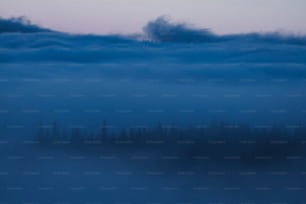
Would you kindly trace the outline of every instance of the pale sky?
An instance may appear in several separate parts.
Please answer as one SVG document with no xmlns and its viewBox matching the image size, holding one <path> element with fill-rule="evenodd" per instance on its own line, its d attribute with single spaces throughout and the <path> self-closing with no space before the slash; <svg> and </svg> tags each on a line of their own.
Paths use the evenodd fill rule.
<svg viewBox="0 0 306 204">
<path fill-rule="evenodd" d="M 162 15 L 166 15 L 171 16 L 172 21 L 185 22 L 200 28 L 208 28 L 219 34 L 230 33 L 261 32 L 282 31 L 298 34 L 306 34 L 306 0 L 0 0 L 0 16 L 6 18 L 20 16 L 26 16 L 34 23 L 57 30 L 74 33 L 95 33 L 99 34 L 118 33 L 132 33 L 141 32 L 143 26 L 150 20 L 152 20 Z"/>
</svg>

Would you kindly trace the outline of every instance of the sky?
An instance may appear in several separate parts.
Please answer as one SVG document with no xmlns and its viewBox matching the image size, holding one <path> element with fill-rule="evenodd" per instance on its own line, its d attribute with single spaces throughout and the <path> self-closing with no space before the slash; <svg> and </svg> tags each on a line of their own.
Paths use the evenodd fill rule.
<svg viewBox="0 0 306 204">
<path fill-rule="evenodd" d="M 98 34 L 121 33 L 125 34 L 141 32 L 144 25 L 149 21 L 163 15 L 170 16 L 173 21 L 178 22 L 185 22 L 195 27 L 204 28 L 208 28 L 219 34 L 258 32 L 268 32 L 279 31 L 297 34 L 306 34 L 306 0 L 153 0 L 81 0 L 26 0 L 22 1 L 18 0 L 0 0 L 0 16 L 6 18 L 20 16 L 26 16 L 34 23 L 57 30 L 72 33 L 93 33 Z"/>
</svg>

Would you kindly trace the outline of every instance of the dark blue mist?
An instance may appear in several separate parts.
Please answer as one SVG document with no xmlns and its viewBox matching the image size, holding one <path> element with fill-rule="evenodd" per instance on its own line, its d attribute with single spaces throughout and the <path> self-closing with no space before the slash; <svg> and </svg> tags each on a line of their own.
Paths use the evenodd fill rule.
<svg viewBox="0 0 306 204">
<path fill-rule="evenodd" d="M 215 203 L 219 202 L 236 203 L 300 203 L 305 201 L 305 154 L 303 150 L 306 116 L 306 36 L 284 35 L 280 33 L 258 34 L 216 35 L 208 29 L 196 29 L 183 24 L 174 24 L 161 17 L 144 26 L 144 33 L 127 36 L 117 35 L 80 35 L 61 33 L 37 26 L 21 18 L 0 19 L 0 203 Z M 155 127 L 159 124 L 184 128 L 222 123 L 222 120 L 231 124 L 242 124 L 254 129 L 272 129 L 273 138 L 269 138 L 265 130 L 261 130 L 253 138 L 249 130 L 227 135 L 222 126 L 212 126 L 221 133 L 219 140 L 226 138 L 233 145 L 188 145 L 188 139 L 193 139 L 194 133 L 190 129 L 190 138 L 176 135 L 174 145 L 151 146 L 147 145 L 127 147 L 112 145 L 122 130 L 134 127 Z M 103 121 L 108 124 L 111 140 L 102 146 L 62 145 L 53 144 L 58 138 L 45 145 L 35 138 L 40 127 L 46 128 L 48 138 L 57 123 L 61 135 L 70 134 L 71 130 L 79 129 L 86 135 L 98 135 Z M 232 160 L 237 153 L 260 159 Z M 295 136 L 288 141 L 286 131 Z M 258 145 L 252 145 L 251 140 L 259 141 Z M 239 134 L 243 134 L 242 139 L 233 138 Z M 260 142 L 266 136 L 270 139 Z M 208 144 L 215 138 L 209 138 Z M 199 156 L 194 158 L 189 155 Z"/>
</svg>

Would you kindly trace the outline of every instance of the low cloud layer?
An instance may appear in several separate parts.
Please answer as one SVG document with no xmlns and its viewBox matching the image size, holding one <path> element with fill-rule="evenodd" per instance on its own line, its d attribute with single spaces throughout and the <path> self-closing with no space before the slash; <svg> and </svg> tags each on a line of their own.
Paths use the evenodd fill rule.
<svg viewBox="0 0 306 204">
<path fill-rule="evenodd" d="M 202 119 L 249 121 L 261 125 L 268 124 L 272 121 L 283 124 L 296 124 L 305 120 L 306 54 L 305 37 L 283 36 L 279 34 L 262 35 L 254 34 L 219 36 L 205 29 L 195 29 L 183 24 L 170 23 L 167 19 L 160 18 L 147 24 L 143 34 L 131 36 L 111 35 L 75 35 L 49 31 L 21 21 L 17 26 L 31 32 L 21 32 L 17 29 L 10 33 L 0 31 L 0 79 L 1 87 L 0 106 L 3 112 L 0 116 L 9 124 L 38 123 L 39 117 L 57 118 L 77 124 L 93 125 L 91 121 L 100 121 L 101 115 L 120 126 L 140 124 L 156 124 L 156 120 L 186 124 L 186 121 L 193 123 L 202 124 Z M 61 112 L 56 114 L 56 110 L 68 110 L 67 119 Z M 41 111 L 30 115 L 24 111 L 33 109 Z M 88 114 L 87 110 L 100 110 L 98 114 Z M 154 110 L 162 110 L 158 115 Z M 244 114 L 250 110 L 252 114 Z M 28 26 L 32 29 L 23 28 Z"/>
<path fill-rule="evenodd" d="M 132 36 L 112 35 L 81 35 L 61 33 L 37 26 L 22 18 L 4 19 L 0 19 L 0 63 L 85 63 L 149 63 L 154 64 L 159 63 L 194 64 L 213 63 L 217 64 L 248 63 L 279 63 L 302 64 L 306 63 L 306 36 L 286 36 L 278 33 L 266 34 L 248 34 L 226 35 L 219 36 L 206 29 L 196 29 L 182 23 L 171 23 L 167 18 L 161 17 L 148 23 L 144 28 L 144 33 Z"/>
</svg>

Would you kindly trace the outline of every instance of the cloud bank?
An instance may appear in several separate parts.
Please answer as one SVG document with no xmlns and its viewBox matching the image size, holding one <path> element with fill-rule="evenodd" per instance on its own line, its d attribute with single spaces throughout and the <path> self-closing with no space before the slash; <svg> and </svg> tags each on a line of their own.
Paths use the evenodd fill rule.
<svg viewBox="0 0 306 204">
<path fill-rule="evenodd" d="M 21 112 L 32 108 L 44 110 L 73 110 L 68 119 L 78 123 L 98 121 L 98 115 L 92 117 L 85 110 L 100 110 L 105 117 L 121 126 L 131 122 L 140 124 L 147 121 L 147 110 L 165 109 L 164 113 L 157 114 L 156 119 L 181 123 L 188 121 L 201 123 L 203 117 L 208 119 L 216 115 L 220 119 L 248 120 L 261 123 L 275 121 L 288 124 L 305 120 L 305 111 L 306 55 L 305 38 L 292 36 L 283 37 L 279 34 L 262 35 L 254 34 L 218 36 L 206 29 L 196 29 L 184 24 L 171 23 L 166 19 L 160 18 L 147 24 L 143 34 L 133 36 L 111 35 L 75 35 L 35 28 L 33 32 L 0 32 L 0 74 L 1 106 L 4 111 L 8 110 L 14 124 L 17 117 L 21 122 L 37 120 L 32 115 Z M 122 111 L 133 109 L 128 119 L 122 119 Z M 239 110 L 260 110 L 249 117 Z M 47 98 L 38 96 L 41 92 L 44 95 L 51 95 L 52 99 Z M 51 111 L 49 119 L 59 115 Z M 23 94 L 22 98 L 16 100 L 15 94 Z M 33 26 L 20 22 L 19 27 Z M 189 112 L 191 107 L 191 113 L 181 114 L 180 110 Z M 147 122 L 156 122 L 154 116 Z M 284 115 L 282 110 L 289 110 Z M 265 98 L 266 93 L 272 97 Z M 143 98 L 138 95 L 149 95 Z M 108 96 L 115 93 L 114 98 Z M 280 118 L 278 110 L 283 114 Z M 275 114 L 270 112 L 276 110 Z"/>
<path fill-rule="evenodd" d="M 207 29 L 197 29 L 182 23 L 171 23 L 167 18 L 161 17 L 148 23 L 144 28 L 144 33 L 132 36 L 112 35 L 81 35 L 61 33 L 37 26 L 22 18 L 0 19 L 0 63 L 102 63 L 163 63 L 167 64 L 172 63 L 182 64 L 229 63 L 283 63 L 300 64 L 306 63 L 306 36 L 286 36 L 277 33 L 267 34 L 248 34 L 226 35 L 219 36 Z"/>
</svg>

